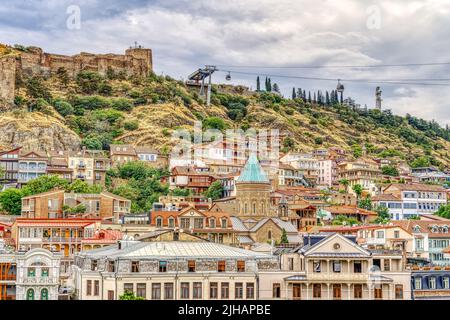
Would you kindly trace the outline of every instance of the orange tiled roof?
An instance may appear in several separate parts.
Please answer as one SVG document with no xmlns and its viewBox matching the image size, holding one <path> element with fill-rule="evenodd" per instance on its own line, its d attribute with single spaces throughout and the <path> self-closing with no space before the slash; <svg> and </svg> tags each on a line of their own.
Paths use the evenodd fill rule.
<svg viewBox="0 0 450 320">
<path fill-rule="evenodd" d="M 332 206 L 325 208 L 325 210 L 330 212 L 334 215 L 344 214 L 345 215 L 350 215 L 354 214 L 354 215 L 358 214 L 365 215 L 377 215 L 377 213 L 375 212 L 356 207 L 357 206 L 350 206 L 346 205 L 348 206 Z"/>
</svg>

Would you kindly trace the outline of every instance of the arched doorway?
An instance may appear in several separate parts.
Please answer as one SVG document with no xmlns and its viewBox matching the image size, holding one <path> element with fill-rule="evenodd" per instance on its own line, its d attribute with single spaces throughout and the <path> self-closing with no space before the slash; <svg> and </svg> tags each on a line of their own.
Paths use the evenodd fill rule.
<svg viewBox="0 0 450 320">
<path fill-rule="evenodd" d="M 30 289 L 27 290 L 26 300 L 34 300 L 34 290 L 30 288 Z"/>
<path fill-rule="evenodd" d="M 43 288 L 41 291 L 41 300 L 48 300 L 48 290 L 47 288 Z"/>
</svg>

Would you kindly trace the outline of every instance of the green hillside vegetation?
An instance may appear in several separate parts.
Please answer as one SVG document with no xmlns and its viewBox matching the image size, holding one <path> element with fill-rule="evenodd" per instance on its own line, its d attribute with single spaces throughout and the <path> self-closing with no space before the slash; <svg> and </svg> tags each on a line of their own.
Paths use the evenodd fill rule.
<svg viewBox="0 0 450 320">
<path fill-rule="evenodd" d="M 203 98 L 198 93 L 198 88 L 188 88 L 183 82 L 153 74 L 145 78 L 129 77 L 109 71 L 105 77 L 90 71 L 81 72 L 74 80 L 69 78 L 66 71 L 62 69 L 49 79 L 37 77 L 19 79 L 16 104 L 25 108 L 31 112 L 42 113 L 58 119 L 81 137 L 83 145 L 90 149 L 107 149 L 110 143 L 130 143 L 136 145 L 152 145 L 164 153 L 170 151 L 172 130 L 179 128 L 193 129 L 194 120 L 202 120 L 205 128 L 216 128 L 222 130 L 229 128 L 240 128 L 245 130 L 250 127 L 280 130 L 288 134 L 282 143 L 282 151 L 298 150 L 309 151 L 319 147 L 340 146 L 356 157 L 361 157 L 363 145 L 370 156 L 404 160 L 414 167 L 433 165 L 442 169 L 450 167 L 450 130 L 439 126 L 436 121 L 426 121 L 410 115 L 403 117 L 393 114 L 388 110 L 358 110 L 342 105 L 327 92 L 326 99 L 319 93 L 316 103 L 300 95 L 288 99 L 275 92 L 249 92 L 238 87 L 219 85 L 212 88 L 211 106 L 207 107 Z"/>
</svg>

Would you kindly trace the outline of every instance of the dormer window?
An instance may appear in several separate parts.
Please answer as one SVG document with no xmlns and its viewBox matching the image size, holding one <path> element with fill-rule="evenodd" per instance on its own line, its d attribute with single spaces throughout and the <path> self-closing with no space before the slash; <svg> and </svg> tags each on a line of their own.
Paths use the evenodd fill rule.
<svg viewBox="0 0 450 320">
<path fill-rule="evenodd" d="M 413 227 L 413 231 L 416 232 L 420 232 L 420 226 L 417 225 Z"/>
<path fill-rule="evenodd" d="M 216 223 L 215 218 L 210 218 L 209 222 L 209 226 L 210 228 L 214 228 L 216 227 Z"/>
<path fill-rule="evenodd" d="M 221 224 L 222 228 L 227 228 L 227 219 L 226 218 L 222 218 L 221 220 Z"/>
</svg>

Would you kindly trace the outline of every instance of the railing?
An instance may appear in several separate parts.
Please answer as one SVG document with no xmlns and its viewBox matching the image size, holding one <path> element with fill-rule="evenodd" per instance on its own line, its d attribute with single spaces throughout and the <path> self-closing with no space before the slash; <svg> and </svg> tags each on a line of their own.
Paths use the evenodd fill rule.
<svg viewBox="0 0 450 320">
<path fill-rule="evenodd" d="M 54 277 L 26 277 L 28 278 L 24 278 L 22 282 L 25 284 L 58 284 L 58 278 Z"/>
<path fill-rule="evenodd" d="M 82 240 L 82 238 L 74 237 L 51 237 L 49 238 L 42 238 L 42 240 L 44 243 L 47 242 L 81 242 Z"/>
<path fill-rule="evenodd" d="M 368 281 L 369 278 L 367 274 L 363 274 L 347 273 L 344 272 L 340 273 L 330 273 L 324 272 L 322 273 L 314 273 L 308 274 L 307 279 L 313 281 Z"/>
</svg>

